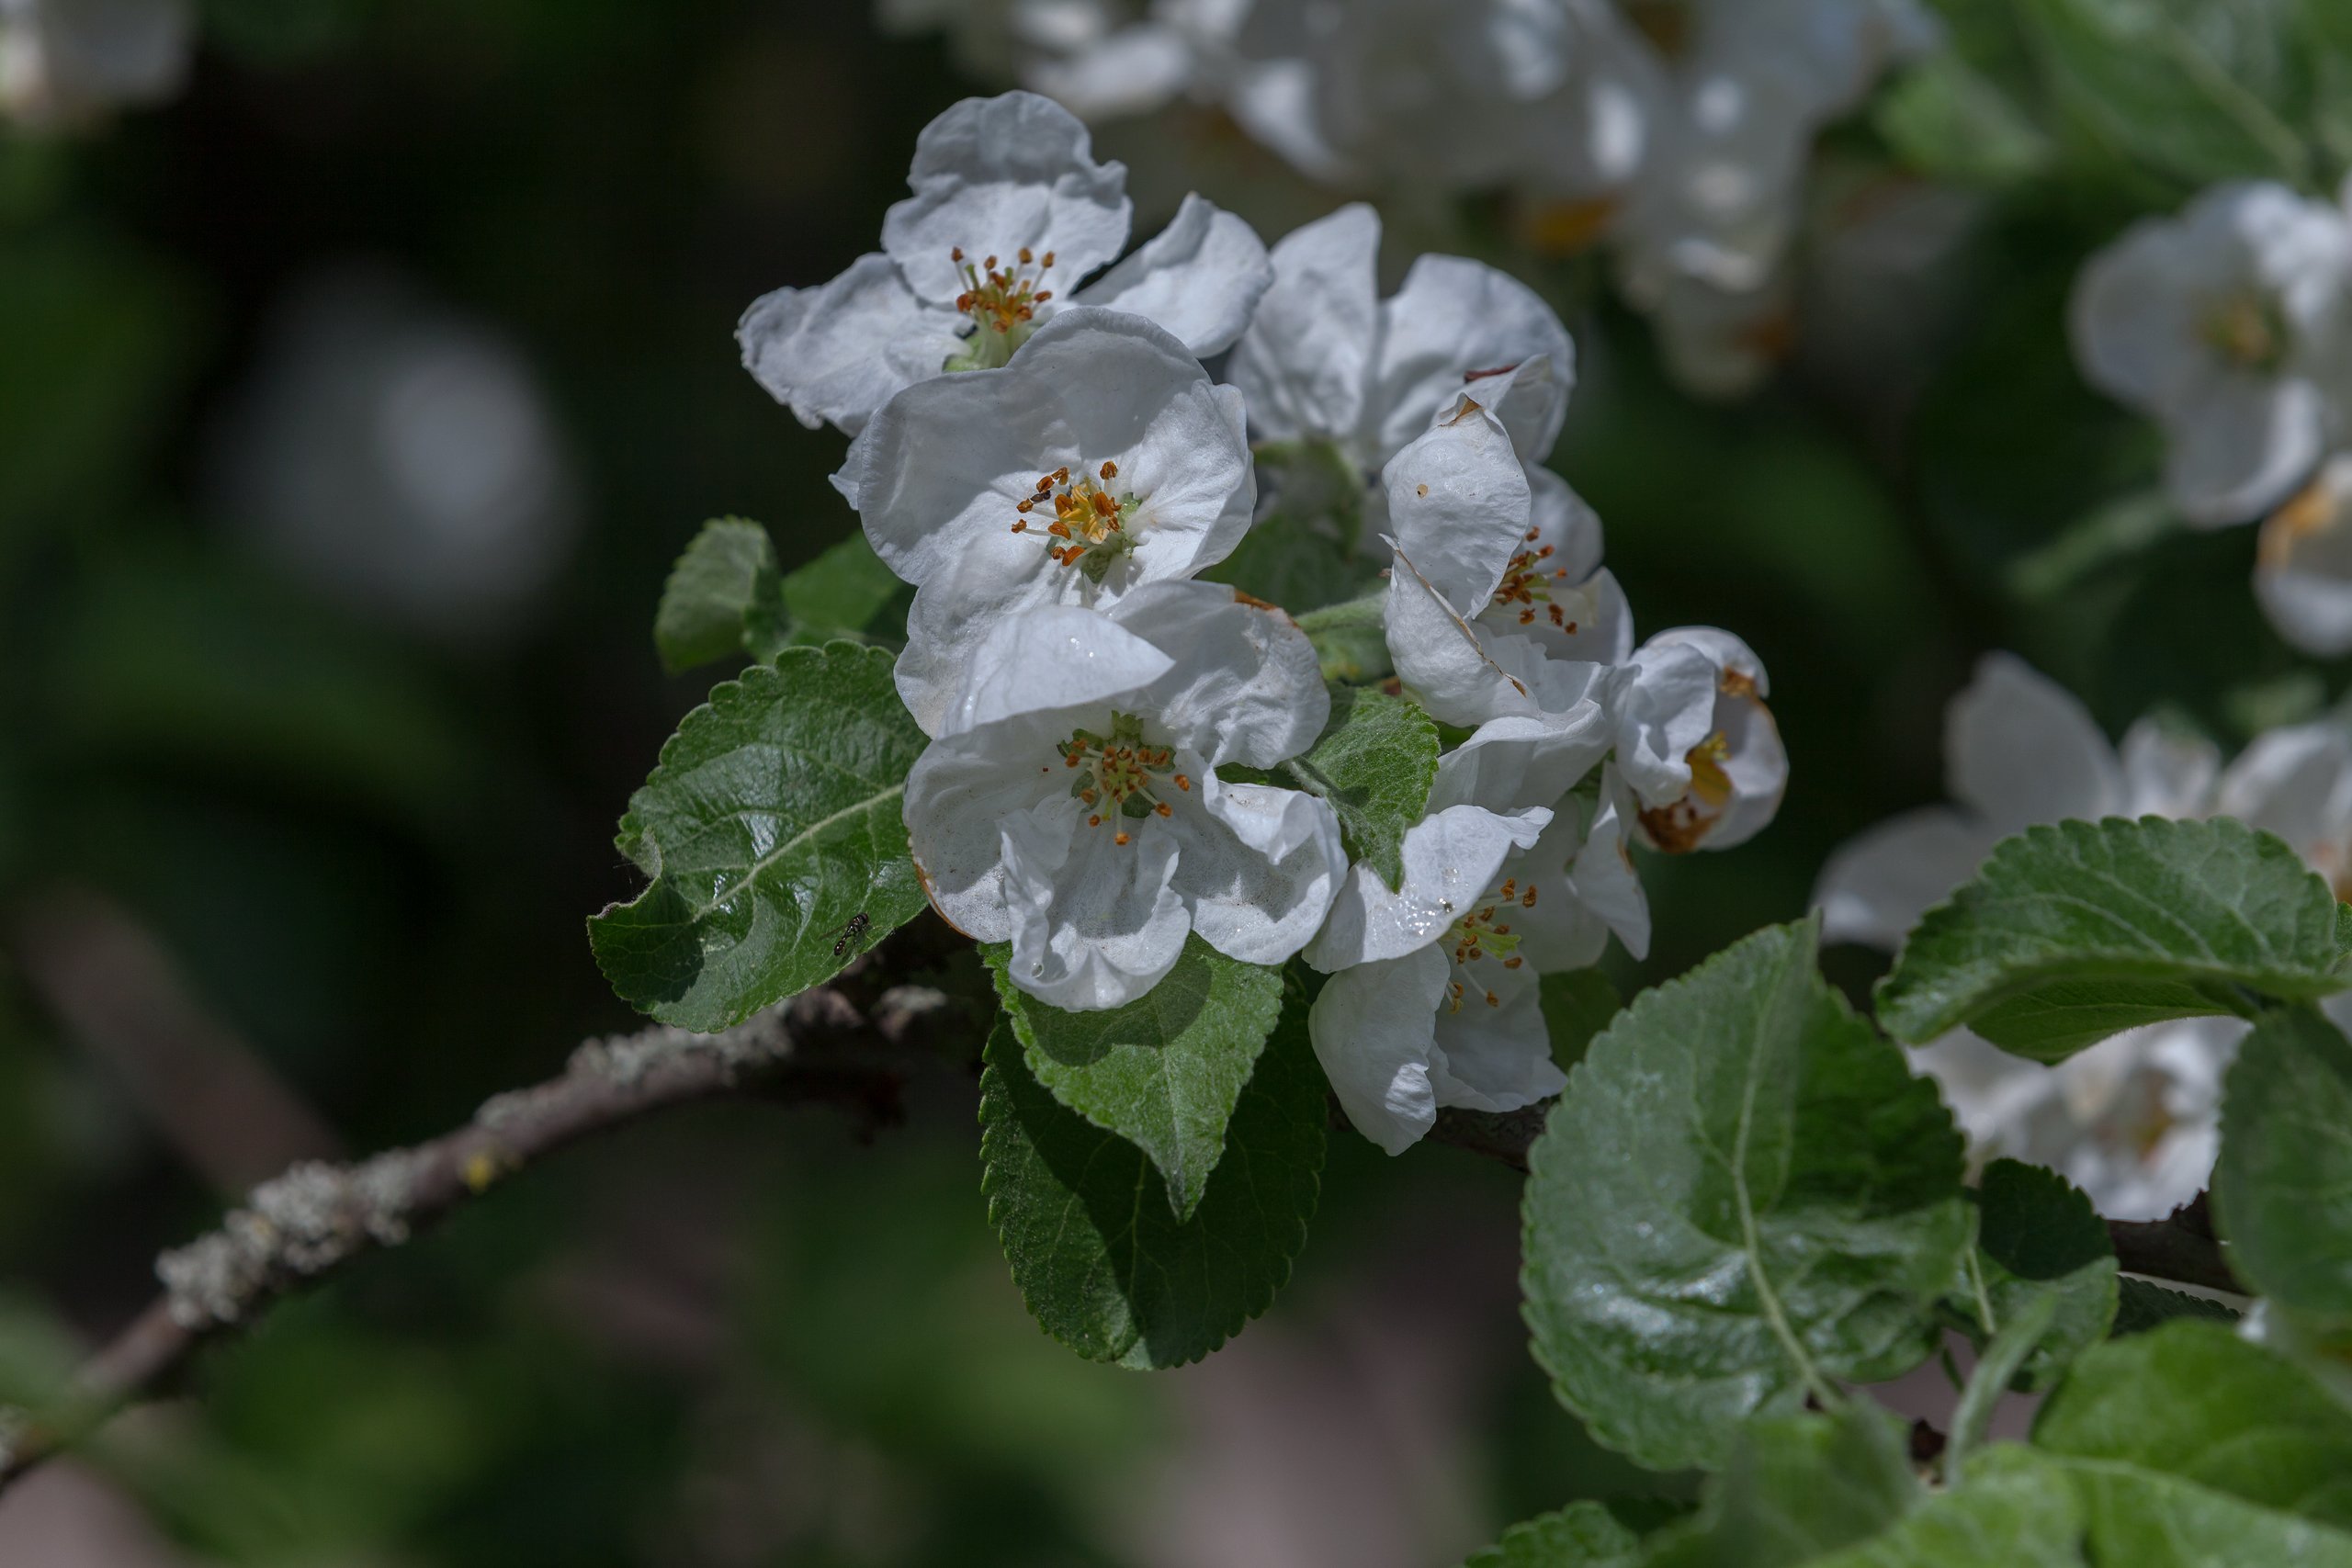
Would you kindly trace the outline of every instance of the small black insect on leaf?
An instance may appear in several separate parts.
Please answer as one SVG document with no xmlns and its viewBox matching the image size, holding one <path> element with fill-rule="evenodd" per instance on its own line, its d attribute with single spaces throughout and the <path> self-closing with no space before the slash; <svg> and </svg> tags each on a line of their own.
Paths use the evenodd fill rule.
<svg viewBox="0 0 2352 1568">
<path fill-rule="evenodd" d="M 855 944 L 861 942 L 870 928 L 872 917 L 865 911 L 860 911 L 844 927 L 832 950 L 835 958 L 842 958 Z"/>
</svg>

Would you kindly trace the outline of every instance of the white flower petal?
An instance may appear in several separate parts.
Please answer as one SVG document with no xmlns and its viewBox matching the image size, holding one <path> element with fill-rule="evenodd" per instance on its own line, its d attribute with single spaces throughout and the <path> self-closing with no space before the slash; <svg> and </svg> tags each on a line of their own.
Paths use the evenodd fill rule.
<svg viewBox="0 0 2352 1568">
<path fill-rule="evenodd" d="M 1174 826 L 1196 829 L 1186 840 L 1174 886 L 1191 906 L 1193 930 L 1225 954 L 1249 964 L 1279 964 L 1301 951 L 1322 925 L 1348 867 L 1337 817 L 1328 804 L 1302 791 L 1251 784 L 1225 784 L 1204 770 L 1197 793 L 1205 821 L 1191 825 L 1185 807 L 1177 807 Z"/>
<path fill-rule="evenodd" d="M 2079 700 L 2011 654 L 1993 652 L 1980 660 L 1974 677 L 1946 712 L 1945 750 L 1948 786 L 1954 799 L 1979 813 L 2000 838 L 2031 825 L 2068 818 L 2096 820 L 2120 809 L 2126 802 L 2120 763 L 2114 750 Z"/>
<path fill-rule="evenodd" d="M 1565 713 L 1504 716 L 1482 724 L 1461 746 L 1442 757 L 1427 808 L 1433 813 L 1464 803 L 1499 811 L 1535 806 L 1554 807 L 1606 755 L 1614 739 L 1608 714 L 1600 703 L 1586 700 Z"/>
<path fill-rule="evenodd" d="M 1053 776 L 1051 746 L 1062 737 L 1044 722 L 1005 730 L 944 737 L 927 748 L 909 773 L 903 807 L 912 854 L 931 899 L 951 924 L 979 942 L 1009 941 L 1016 925 L 1001 822 L 1067 795 L 1067 784 Z M 1025 748 L 1033 744 L 1042 764 L 1031 770 L 1008 761 Z"/>
<path fill-rule="evenodd" d="M 1530 526 L 1532 491 L 1527 473 L 1495 411 L 1477 403 L 1476 389 L 1456 396 L 1436 423 L 1405 446 L 1386 466 L 1382 476 L 1396 545 L 1411 558 L 1429 584 L 1451 604 L 1468 610 L 1489 603 Z"/>
<path fill-rule="evenodd" d="M 1540 652 L 1523 638 L 1514 671 L 1491 656 L 1481 634 L 1434 590 L 1401 550 L 1394 552 L 1385 607 L 1385 640 L 1398 677 L 1427 711 L 1442 722 L 1472 727 L 1506 715 L 1534 715 L 1542 710 L 1526 673 L 1542 661 Z"/>
<path fill-rule="evenodd" d="M 2127 732 L 2119 750 L 2125 790 L 2120 814 L 2132 817 L 2157 815 L 2171 818 L 2204 816 L 2220 773 L 2220 752 L 2209 739 L 2178 731 L 2174 726 L 2153 718 L 2136 721 Z"/>
<path fill-rule="evenodd" d="M 1937 807 L 1904 813 L 1863 831 L 1839 846 L 1825 863 L 1813 899 L 1822 912 L 1825 941 L 1860 942 L 1889 952 L 1896 951 L 1922 915 L 1971 876 L 2002 835 L 1949 808 Z"/>
<path fill-rule="evenodd" d="M 1632 860 L 1627 842 L 1630 826 L 1625 818 L 1631 804 L 1614 776 L 1605 775 L 1599 810 L 1569 872 L 1569 888 L 1577 902 L 1600 919 L 1636 960 L 1646 959 L 1651 934 L 1651 920 L 1645 891 Z"/>
<path fill-rule="evenodd" d="M 918 296 L 942 306 L 952 302 L 965 287 L 950 256 L 959 246 L 976 264 L 992 253 L 1009 260 L 1023 247 L 1057 255 L 1047 281 L 1071 288 L 1115 258 L 1125 246 L 1131 217 L 1122 163 L 1095 164 L 1086 126 L 1060 106 L 1032 93 L 1012 92 L 995 97 L 964 99 L 930 122 L 919 138 L 909 177 L 912 197 L 892 206 L 883 221 L 883 245 Z"/>
<path fill-rule="evenodd" d="M 1436 1050 L 1431 1075 L 1438 1106 L 1498 1112 L 1521 1109 L 1561 1091 L 1566 1079 L 1552 1058 L 1548 1029 L 1542 1011 L 1537 976 L 1532 969 L 1505 970 L 1489 959 L 1456 970 L 1466 987 L 1458 1008 L 1441 1003 L 1434 1015 Z"/>
<path fill-rule="evenodd" d="M 1141 691 L 1165 676 L 1175 664 L 1169 653 L 1095 611 L 1056 605 L 995 618 L 972 643 L 957 696 L 941 718 L 939 734 L 962 734 L 1026 716 L 1107 705 L 1114 698 Z M 925 621 L 925 643 L 937 634 L 934 622 Z"/>
<path fill-rule="evenodd" d="M 1621 691 L 1618 707 L 1617 766 L 1644 805 L 1661 808 L 1680 800 L 1691 788 L 1691 773 L 1687 755 L 1713 732 L 1719 671 L 1701 649 L 1682 643 L 1652 642 L 1636 654 L 1632 678 Z"/>
<path fill-rule="evenodd" d="M 1379 317 L 1375 270 L 1381 226 L 1373 208 L 1353 203 L 1284 237 L 1272 251 L 1274 278 L 1232 356 L 1228 374 L 1247 397 L 1252 428 L 1262 439 L 1287 440 L 1308 436 L 1350 439 L 1362 421 Z"/>
<path fill-rule="evenodd" d="M 1380 306 L 1378 351 L 1364 419 L 1368 448 L 1377 454 L 1396 452 L 1417 437 L 1465 387 L 1476 396 L 1480 389 L 1469 377 L 1548 359 L 1548 375 L 1532 377 L 1504 418 L 1521 457 L 1540 463 L 1557 439 L 1575 378 L 1575 354 L 1567 331 L 1547 303 L 1519 279 L 1483 263 L 1455 256 L 1427 254 L 1416 259 L 1398 292 Z"/>
<path fill-rule="evenodd" d="M 1148 699 L 1171 739 L 1204 754 L 1212 766 L 1231 762 L 1266 769 L 1311 747 L 1329 719 L 1329 697 L 1313 646 L 1288 615 L 1277 609 L 1241 600 L 1230 586 L 1191 581 L 1149 583 L 1128 593 L 1110 614 L 1119 626 L 1164 651 L 1171 661 Z"/>
<path fill-rule="evenodd" d="M 1398 961 L 1358 965 L 1327 980 L 1309 1014 L 1309 1033 L 1315 1051 L 1351 1125 L 1390 1155 L 1402 1154 L 1434 1125 L 1437 1104 L 1430 1066 L 1435 1045 L 1436 1013 L 1447 979 L 1449 961 L 1435 949 L 1425 947 Z"/>
<path fill-rule="evenodd" d="M 1530 526 L 1537 532 L 1536 547 L 1552 546 L 1551 566 L 1566 573 L 1565 582 L 1582 585 L 1601 567 L 1604 551 L 1603 528 L 1598 513 L 1559 475 L 1538 466 L 1530 466 L 1527 476 L 1531 486 Z"/>
<path fill-rule="evenodd" d="M 1173 220 L 1161 232 L 1076 296 L 1076 304 L 1133 312 L 1149 318 L 1178 338 L 1197 356 L 1205 359 L 1232 346 L 1243 333 L 1274 276 L 1265 246 L 1248 223 L 1195 195 L 1187 195 Z"/>
<path fill-rule="evenodd" d="M 1721 767 L 1732 788 L 1731 798 L 1717 814 L 1700 846 L 1712 852 L 1736 848 L 1768 827 L 1777 815 L 1789 780 L 1789 761 L 1773 716 L 1762 702 L 1736 694 L 1719 697 L 1716 708 L 1717 728 L 1728 748 Z"/>
<path fill-rule="evenodd" d="M 1122 1006 L 1148 993 L 1178 962 L 1190 927 L 1184 901 L 1171 886 L 1182 845 L 1178 835 L 1156 817 L 1127 824 L 1128 843 L 1119 844 L 1111 825 L 1084 827 L 1085 806 L 1066 796 L 1003 820 L 1004 857 L 1014 922 L 1007 975 L 1019 988 L 1067 1011 L 1100 1010 Z"/>
<path fill-rule="evenodd" d="M 1552 814 L 1541 808 L 1501 814 L 1473 806 L 1453 806 L 1433 814 L 1407 831 L 1402 849 L 1404 874 L 1401 889 L 1392 891 L 1369 863 L 1358 863 L 1351 870 L 1323 929 L 1306 950 L 1306 962 L 1326 972 L 1400 957 L 1436 941 L 1457 918 L 1474 908 L 1496 881 L 1503 861 L 1512 849 L 1532 847 Z"/>
<path fill-rule="evenodd" d="M 2178 413 L 2165 420 L 2169 441 L 2165 473 L 2166 490 L 2190 521 L 2215 525 L 2245 522 L 2286 499 L 2322 457 L 2328 410 L 2319 388 L 2305 380 L 2271 378 L 2232 369 L 2215 371 L 2203 379 Z"/>
<path fill-rule="evenodd" d="M 872 413 L 901 388 L 939 374 L 946 358 L 955 352 L 960 316 L 917 300 L 888 256 L 870 253 L 830 283 L 816 288 L 775 290 L 755 301 L 745 313 L 736 332 L 744 367 L 809 429 L 827 423 L 853 435 L 864 428 Z"/>
<path fill-rule="evenodd" d="M 2352 457 L 2339 457 L 2328 460 L 2314 481 L 2263 523 L 2255 581 L 2256 592 L 2272 625 L 2286 641 L 2304 653 L 2329 659 L 2352 651 Z"/>
</svg>

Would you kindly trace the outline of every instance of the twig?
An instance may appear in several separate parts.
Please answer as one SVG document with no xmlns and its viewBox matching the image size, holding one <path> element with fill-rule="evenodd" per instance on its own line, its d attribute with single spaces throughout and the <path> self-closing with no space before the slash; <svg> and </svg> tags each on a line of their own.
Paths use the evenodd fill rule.
<svg viewBox="0 0 2352 1568">
<path fill-rule="evenodd" d="M 2229 1270 L 2223 1247 L 2212 1231 L 2206 1195 L 2202 1194 L 2165 1219 L 2145 1222 L 2105 1221 L 2120 1269 L 2129 1273 L 2234 1292 L 2245 1290 Z M 1497 1113 L 1448 1109 L 1440 1112 L 1430 1139 L 1493 1158 L 1522 1173 L 1527 1169 L 1527 1151 L 1542 1130 L 1552 1101 L 1518 1111 Z M 1334 1103 L 1333 1118 L 1345 1124 Z"/>
<path fill-rule="evenodd" d="M 942 993 L 907 986 L 883 992 L 869 1011 L 852 1000 L 848 985 L 818 988 L 723 1033 L 702 1036 L 666 1027 L 585 1043 L 557 1078 L 489 1100 L 468 1123 L 444 1135 L 349 1166 L 304 1162 L 256 1188 L 217 1230 L 157 1259 L 165 1292 L 81 1369 L 61 1407 L 37 1416 L 0 1409 L 0 1489 L 96 1427 L 122 1405 L 162 1388 L 205 1342 L 246 1325 L 277 1302 L 368 1252 L 396 1246 L 522 1169 L 580 1140 L 690 1102 L 739 1095 L 849 1104 L 870 1128 L 897 1122 L 905 1077 L 927 1056 L 906 1048 L 910 1031 L 955 1005 Z"/>
</svg>

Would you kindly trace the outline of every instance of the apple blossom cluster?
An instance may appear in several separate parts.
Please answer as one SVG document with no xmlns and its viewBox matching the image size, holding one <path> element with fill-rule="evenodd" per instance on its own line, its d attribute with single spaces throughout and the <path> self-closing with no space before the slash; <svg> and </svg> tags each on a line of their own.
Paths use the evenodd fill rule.
<svg viewBox="0 0 2352 1568">
<path fill-rule="evenodd" d="M 969 66 L 1012 74 L 1091 118 L 1144 112 L 1180 97 L 1213 105 L 1306 178 L 1329 186 L 1443 196 L 1500 189 L 1513 196 L 1537 244 L 1564 253 L 1605 242 L 1625 299 L 1657 319 L 1669 367 L 1696 391 L 1730 396 L 1755 385 L 1787 345 L 1794 298 L 1792 259 L 1812 142 L 1819 129 L 1854 109 L 1889 66 L 1934 47 L 1939 28 L 1919 0 L 1159 0 L 1147 6 L 1125 0 L 883 0 L 884 21 L 901 28 L 951 27 Z"/>
<path fill-rule="evenodd" d="M 2275 728 L 2260 736 L 2225 768 L 2211 743 L 2143 718 L 2114 746 L 2075 696 L 2009 654 L 1989 655 L 1946 712 L 1945 742 L 1950 804 L 1905 813 L 1851 840 L 1826 863 L 1816 893 L 1826 937 L 1894 951 L 1926 911 L 1970 877 L 1998 841 L 2036 824 L 2110 817 L 2234 818 L 2284 840 L 2342 896 L 2352 891 L 2352 725 L 2335 717 Z M 1979 1158 L 2011 1157 L 2052 1168 L 2088 1193 L 2101 1213 L 2122 1219 L 2161 1218 L 2207 1186 L 2219 1144 L 2222 1077 L 2249 1026 L 2234 1017 L 2197 1017 L 2128 1030 L 2050 1067 L 2005 1052 L 1963 1029 L 1915 1051 L 1916 1063 L 1941 1085 Z M 2338 1023 L 2352 1022 L 2352 1004 L 2339 994 L 2321 1005 Z"/>
<path fill-rule="evenodd" d="M 73 126 L 100 117 L 115 107 L 155 102 L 177 92 L 194 49 L 195 18 L 188 0 L 0 0 L 0 117 L 37 128 Z"/>
<path fill-rule="evenodd" d="M 2263 518 L 2255 590 L 2275 628 L 2301 651 L 2328 658 L 2352 651 L 2352 458 L 2342 455 L 2352 430 L 2352 218 L 2341 204 L 2314 200 L 2271 182 L 2231 182 L 2206 190 L 2176 217 L 2142 220 L 2086 264 L 2075 289 L 2070 320 L 2077 360 L 2090 382 L 2156 423 L 2165 436 L 2165 490 L 2182 515 L 2197 526 L 2220 529 Z"/>
<path fill-rule="evenodd" d="M 1602 564 L 1600 520 L 1543 462 L 1563 424 L 1574 349 L 1557 317 L 1525 287 L 1478 262 L 1425 255 L 1390 299 L 1377 296 L 1378 221 L 1352 206 L 1265 248 L 1241 220 L 1190 197 L 1169 229 L 1121 261 L 1131 217 L 1122 164 L 1094 162 L 1084 126 L 1046 98 L 1020 91 L 949 108 L 921 137 L 905 200 L 885 218 L 882 247 L 829 285 L 773 292 L 750 308 L 741 333 L 747 367 L 808 423 L 829 422 L 855 437 L 837 480 L 881 560 L 916 588 L 896 685 L 930 743 L 907 781 L 903 814 L 926 892 L 949 922 L 984 942 L 1009 944 L 1011 982 L 1057 1009 L 1115 1009 L 1150 993 L 1194 937 L 1234 960 L 1272 966 L 1296 957 L 1327 976 L 1309 1021 L 1316 1050 L 1355 1124 L 1393 1153 L 1419 1139 L 1443 1106 L 1512 1110 L 1560 1089 L 1539 1002 L 1540 976 L 1594 964 L 1611 934 L 1642 954 L 1650 926 L 1630 846 L 1676 852 L 1737 845 L 1770 821 L 1787 778 L 1761 662 L 1729 633 L 1686 627 L 1637 642 L 1625 594 Z M 1259 455 L 1315 453 L 1384 546 L 1387 582 L 1352 607 L 1380 620 L 1399 693 L 1456 735 L 1389 871 L 1351 853 L 1340 813 L 1296 762 L 1334 722 L 1318 649 L 1288 612 L 1204 577 L 1265 518 Z"/>
</svg>

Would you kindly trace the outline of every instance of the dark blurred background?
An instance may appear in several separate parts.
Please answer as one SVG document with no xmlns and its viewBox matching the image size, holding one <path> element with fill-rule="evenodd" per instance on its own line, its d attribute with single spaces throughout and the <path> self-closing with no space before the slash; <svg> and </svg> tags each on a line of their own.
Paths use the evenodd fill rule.
<svg viewBox="0 0 2352 1568">
<path fill-rule="evenodd" d="M 0 131 L 0 1368 L 61 1365 L 123 1323 L 153 1293 L 152 1260 L 291 1156 L 409 1143 L 459 1121 L 488 1093 L 554 1072 L 580 1038 L 632 1025 L 590 962 L 582 918 L 637 886 L 609 835 L 628 795 L 709 677 L 661 675 L 649 629 L 666 567 L 708 515 L 766 522 L 788 568 L 854 525 L 826 480 L 842 439 L 802 429 L 737 367 L 733 321 L 766 288 L 820 282 L 872 246 L 922 124 L 972 90 L 936 39 L 879 36 L 861 5 L 773 0 L 217 0 L 185 96 L 75 137 Z M 1516 1179 L 1443 1147 L 1393 1162 L 1340 1137 L 1299 1276 L 1270 1316 L 1203 1367 L 1148 1377 L 1078 1362 L 1028 1322 L 984 1224 L 969 1091 L 944 1085 L 870 1147 L 827 1112 L 703 1109 L 573 1154 L 202 1359 L 188 1391 L 0 1501 L 0 1562 L 50 1568 L 210 1564 L 1400 1564 L 1451 1562 L 1505 1522 L 1622 1480 L 1544 1392 L 1515 1317 Z M 1861 130 L 1831 138 L 1823 265 L 1790 371 L 1750 402 L 1704 408 L 1668 389 L 1642 323 L 1607 305 L 1590 262 L 1509 255 L 1493 213 L 1463 214 L 1456 243 L 1531 272 L 1569 311 L 1584 366 L 1558 467 L 1598 505 L 1645 631 L 1703 621 L 1736 629 L 1767 660 L 1795 773 L 1779 825 L 1749 848 L 1647 867 L 1661 940 L 1637 981 L 1802 909 L 1823 854 L 1845 834 L 1937 793 L 1940 707 L 1983 645 L 2021 646 L 2120 724 L 2163 694 L 2237 732 L 2319 701 L 2251 619 L 2248 529 L 2113 580 L 2047 543 L 2151 448 L 2075 382 L 2057 324 L 2074 263 L 2116 217 L 2075 190 L 1994 212 L 1904 182 Z M 1228 131 L 1189 112 L 1101 138 L 1190 137 L 1206 194 L 1279 231 L 1340 198 L 1293 186 Z M 2172 603 L 2199 604 L 2196 647 L 2109 629 L 2169 624 Z M 1182 193 L 1139 180 L 1141 233 Z"/>
</svg>

